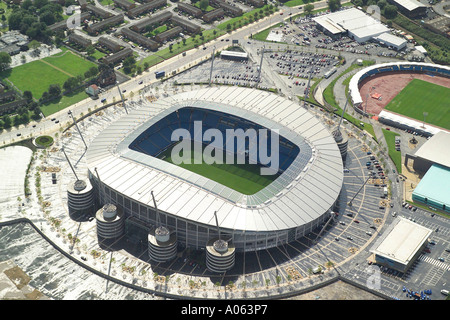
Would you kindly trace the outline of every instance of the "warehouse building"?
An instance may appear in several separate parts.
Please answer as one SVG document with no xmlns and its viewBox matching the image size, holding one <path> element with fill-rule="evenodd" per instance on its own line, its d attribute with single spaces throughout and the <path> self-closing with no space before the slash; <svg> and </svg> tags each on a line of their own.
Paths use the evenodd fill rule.
<svg viewBox="0 0 450 320">
<path fill-rule="evenodd" d="M 412 198 L 414 202 L 418 202 L 425 205 L 445 212 L 449 214 L 450 212 L 450 168 L 433 163 L 427 172 L 413 191 Z"/>
<path fill-rule="evenodd" d="M 371 249 L 370 252 L 374 255 L 373 258 L 377 264 L 405 273 L 419 256 L 428 243 L 429 238 L 432 232 L 433 231 L 407 219 L 398 216 L 393 222 L 376 242 Z"/>
<path fill-rule="evenodd" d="M 414 156 L 414 163 L 413 167 L 415 171 L 422 174 L 428 171 L 433 164 L 438 164 L 442 166 L 450 168 L 450 148 L 448 147 L 450 144 L 450 133 L 439 131 L 432 137 L 427 141 L 415 152 Z"/>
<path fill-rule="evenodd" d="M 381 45 L 385 45 L 387 47 L 391 47 L 398 51 L 399 51 L 405 48 L 407 44 L 407 40 L 396 36 L 389 33 L 382 33 L 381 35 L 374 37 L 374 40 L 378 41 Z"/>
<path fill-rule="evenodd" d="M 427 15 L 426 14 L 427 7 L 423 4 L 420 2 L 416 0 L 388 0 L 388 2 L 394 5 L 398 8 L 400 12 L 411 18 L 423 16 Z"/>
<path fill-rule="evenodd" d="M 317 24 L 319 29 L 320 29 L 326 34 L 334 38 L 337 38 L 341 36 L 346 35 L 358 42 L 362 43 L 371 40 L 371 39 L 389 31 L 389 29 L 379 21 L 362 11 L 356 8 L 352 8 L 343 10 L 320 16 L 313 18 L 313 19 Z"/>
</svg>

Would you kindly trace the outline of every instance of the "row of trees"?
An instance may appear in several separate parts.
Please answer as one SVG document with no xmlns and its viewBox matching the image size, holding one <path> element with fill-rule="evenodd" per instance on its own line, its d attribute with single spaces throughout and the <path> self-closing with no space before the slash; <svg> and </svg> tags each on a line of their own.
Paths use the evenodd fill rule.
<svg viewBox="0 0 450 320">
<path fill-rule="evenodd" d="M 84 87 L 85 83 L 89 81 L 92 78 L 97 76 L 100 70 L 95 66 L 93 66 L 82 75 L 79 75 L 75 77 L 71 77 L 65 81 L 61 89 L 60 84 L 51 84 L 46 92 L 43 93 L 39 101 L 42 103 L 44 103 L 60 98 L 64 93 L 62 89 L 68 93 L 75 91 L 81 87 Z"/>
<path fill-rule="evenodd" d="M 19 6 L 13 5 L 13 9 L 8 18 L 9 30 L 18 30 L 32 39 L 36 39 L 45 42 L 50 41 L 51 35 L 51 31 L 46 27 L 59 21 L 63 20 L 63 8 L 59 3 L 46 0 L 24 0 Z"/>
</svg>

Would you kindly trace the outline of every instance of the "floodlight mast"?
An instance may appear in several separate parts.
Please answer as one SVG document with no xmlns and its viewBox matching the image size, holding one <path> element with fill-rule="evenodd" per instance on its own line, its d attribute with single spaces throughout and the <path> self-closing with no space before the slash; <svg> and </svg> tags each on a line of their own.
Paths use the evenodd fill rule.
<svg viewBox="0 0 450 320">
<path fill-rule="evenodd" d="M 304 95 L 303 107 L 306 107 L 306 98 L 309 97 L 310 91 L 309 93 L 310 89 L 310 84 L 312 76 L 313 70 L 314 63 L 313 65 L 312 63 L 310 73 L 307 85 L 305 91 L 306 89 L 306 93 Z"/>
<path fill-rule="evenodd" d="M 219 240 L 221 239 L 221 235 L 218 221 L 217 216 L 217 211 L 215 211 L 214 214 L 216 222 L 216 224 L 218 235 Z"/>
<path fill-rule="evenodd" d="M 156 202 L 153 191 L 151 191 L 151 194 L 153 201 L 156 214 L 157 225 L 159 226 L 161 225 L 161 221 L 158 208 L 157 207 Z"/>
<path fill-rule="evenodd" d="M 263 60 L 265 48 L 265 46 L 263 46 L 261 50 L 261 58 L 258 72 L 258 76 L 257 77 L 258 81 L 256 85 L 254 86 L 258 86 L 259 82 L 260 84 L 261 79 L 261 75 Z"/>
<path fill-rule="evenodd" d="M 348 104 L 349 99 L 349 95 L 346 100 L 346 102 L 344 106 L 344 108 L 342 112 L 340 120 L 338 125 L 337 130 L 339 130 L 342 122 L 343 120 L 344 115 Z"/>
<path fill-rule="evenodd" d="M 61 149 L 63 152 L 67 161 L 75 176 L 77 181 L 79 181 L 79 179 L 69 159 L 66 153 L 65 152 L 64 147 L 61 148 Z"/>
<path fill-rule="evenodd" d="M 207 85 L 211 86 L 212 80 L 213 65 L 214 63 L 215 47 L 214 45 L 212 54 L 211 59 L 211 66 L 210 71 L 209 84 Z"/>
<path fill-rule="evenodd" d="M 74 123 L 74 124 L 78 131 L 84 144 L 86 149 L 88 148 L 88 147 L 81 132 L 80 128 L 79 128 L 77 123 L 75 119 L 71 110 L 69 110 L 68 113 L 71 117 Z"/>
</svg>

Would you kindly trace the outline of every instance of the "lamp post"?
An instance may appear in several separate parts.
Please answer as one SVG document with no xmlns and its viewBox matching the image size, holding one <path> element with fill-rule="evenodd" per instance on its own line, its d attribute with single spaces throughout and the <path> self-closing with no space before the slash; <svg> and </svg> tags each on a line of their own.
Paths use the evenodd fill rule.
<svg viewBox="0 0 450 320">
<path fill-rule="evenodd" d="M 423 122 L 423 128 L 425 128 L 425 121 L 426 117 L 428 114 L 428 112 L 423 112 L 424 121 Z"/>
</svg>

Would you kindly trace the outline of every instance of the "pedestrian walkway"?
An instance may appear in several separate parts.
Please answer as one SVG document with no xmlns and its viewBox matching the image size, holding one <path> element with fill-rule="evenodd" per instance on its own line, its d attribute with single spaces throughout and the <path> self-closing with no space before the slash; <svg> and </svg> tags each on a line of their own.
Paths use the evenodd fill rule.
<svg viewBox="0 0 450 320">
<path fill-rule="evenodd" d="M 418 259 L 419 261 L 423 261 L 438 267 L 445 270 L 450 271 L 450 265 L 444 262 L 437 260 L 425 255 L 426 254 L 421 254 Z"/>
</svg>

